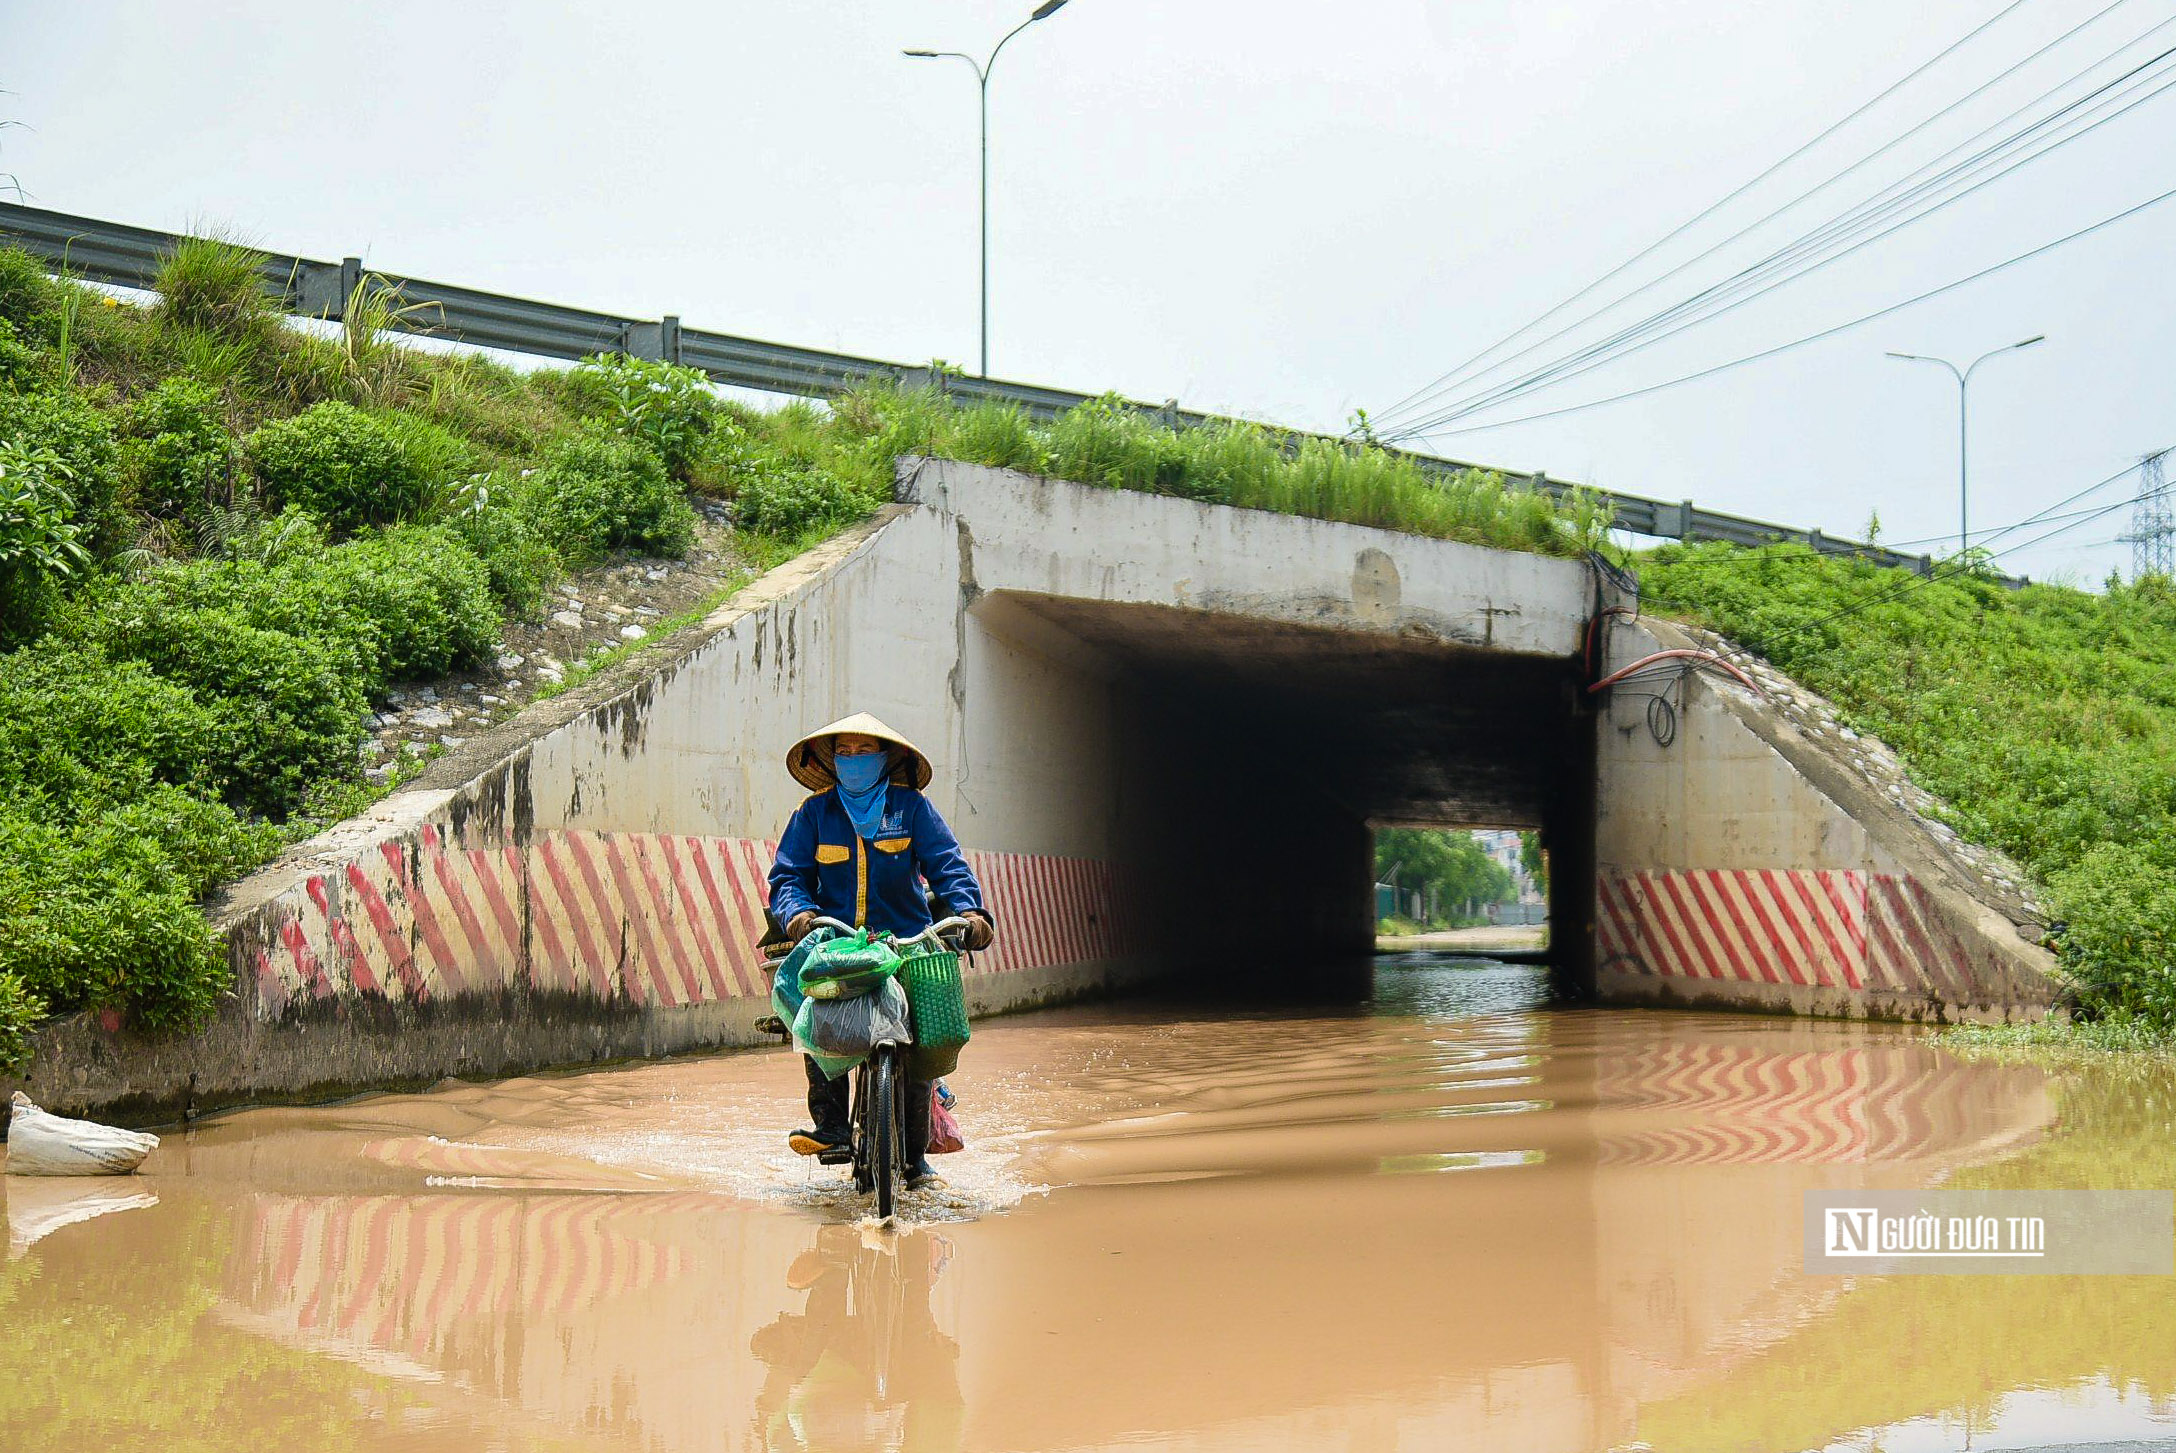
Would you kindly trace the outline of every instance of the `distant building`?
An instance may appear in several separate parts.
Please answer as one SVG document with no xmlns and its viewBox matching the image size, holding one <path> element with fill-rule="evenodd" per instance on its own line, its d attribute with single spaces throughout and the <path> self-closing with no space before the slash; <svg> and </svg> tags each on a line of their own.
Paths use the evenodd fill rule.
<svg viewBox="0 0 2176 1453">
<path fill-rule="evenodd" d="M 1538 886 L 1525 868 L 1522 857 L 1523 835 L 1519 830 L 1492 829 L 1475 830 L 1472 835 L 1492 858 L 1511 875 L 1516 901 L 1522 904 L 1538 904 L 1544 901 Z"/>
</svg>

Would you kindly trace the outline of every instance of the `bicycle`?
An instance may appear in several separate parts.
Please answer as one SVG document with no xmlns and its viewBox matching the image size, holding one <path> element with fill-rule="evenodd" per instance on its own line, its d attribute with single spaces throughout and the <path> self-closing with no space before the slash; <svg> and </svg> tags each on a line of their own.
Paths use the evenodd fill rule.
<svg viewBox="0 0 2176 1453">
<path fill-rule="evenodd" d="M 907 1056 L 914 1042 L 886 1040 L 873 1045 L 867 1058 L 855 1067 L 850 1114 L 850 1161 L 857 1193 L 875 1196 L 877 1219 L 887 1221 L 893 1218 L 898 1192 L 905 1178 Z M 971 927 L 969 919 L 953 915 L 933 923 L 920 934 L 892 941 L 902 958 L 911 957 L 917 947 L 945 952 L 956 947 L 945 936 Z M 819 916 L 812 925 L 851 934 L 856 929 L 836 919 Z M 758 1025 L 790 1038 L 790 1029 L 773 1015 Z M 819 1163 L 841 1163 L 827 1155 L 819 1157 Z"/>
</svg>

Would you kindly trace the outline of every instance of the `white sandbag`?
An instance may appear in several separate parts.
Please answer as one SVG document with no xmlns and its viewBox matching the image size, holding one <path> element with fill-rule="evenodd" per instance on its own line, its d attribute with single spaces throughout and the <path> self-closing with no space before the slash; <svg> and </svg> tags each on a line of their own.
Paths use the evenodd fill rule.
<svg viewBox="0 0 2176 1453">
<path fill-rule="evenodd" d="M 115 1175 L 132 1173 L 159 1142 L 156 1136 L 55 1116 L 43 1111 L 18 1090 L 12 1097 L 5 1172 L 12 1175 Z"/>
</svg>

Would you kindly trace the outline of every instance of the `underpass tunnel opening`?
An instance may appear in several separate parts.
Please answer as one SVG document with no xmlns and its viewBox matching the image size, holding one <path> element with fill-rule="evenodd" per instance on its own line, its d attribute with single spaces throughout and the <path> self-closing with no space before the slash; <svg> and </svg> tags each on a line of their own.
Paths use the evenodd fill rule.
<svg viewBox="0 0 2176 1453">
<path fill-rule="evenodd" d="M 1551 854 L 1552 980 L 1575 996 L 1590 982 L 1595 727 L 1576 661 L 1238 614 L 1003 592 L 981 597 L 972 609 L 976 690 L 993 698 L 966 718 L 1003 739 L 973 744 L 978 759 L 1001 762 L 1014 799 L 1000 805 L 969 782 L 963 792 L 990 823 L 1068 820 L 1081 827 L 1077 849 L 1117 865 L 1137 942 L 1166 983 L 1223 998 L 1362 999 L 1371 991 L 1376 920 L 1374 826 L 1389 823 L 1536 829 Z"/>
<path fill-rule="evenodd" d="M 1375 866 L 1374 903 L 1378 922 L 1424 931 L 1478 928 L 1545 928 L 1546 922 L 1547 851 L 1540 846 L 1539 824 L 1443 825 L 1436 822 L 1372 822 Z"/>
</svg>

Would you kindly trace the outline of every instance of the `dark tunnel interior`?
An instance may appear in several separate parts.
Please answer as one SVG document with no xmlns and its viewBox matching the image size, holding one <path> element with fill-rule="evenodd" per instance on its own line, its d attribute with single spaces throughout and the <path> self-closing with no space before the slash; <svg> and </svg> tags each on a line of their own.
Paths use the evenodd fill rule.
<svg viewBox="0 0 2176 1453">
<path fill-rule="evenodd" d="M 1107 661 L 1120 755 L 1119 846 L 1154 954 L 1177 980 L 1276 997 L 1364 997 L 1369 991 L 1374 928 L 1372 828 L 1378 825 L 1538 827 L 1551 857 L 1552 978 L 1559 994 L 1580 998 L 1590 974 L 1595 772 L 1594 725 L 1575 661 L 1498 652 L 1436 640 L 1181 609 L 1009 594 L 1000 612 L 1023 611 Z"/>
</svg>

